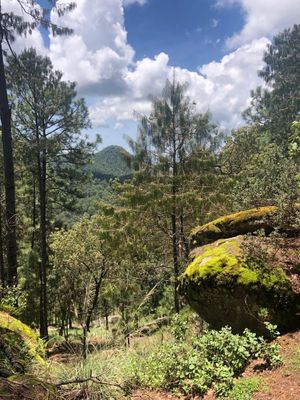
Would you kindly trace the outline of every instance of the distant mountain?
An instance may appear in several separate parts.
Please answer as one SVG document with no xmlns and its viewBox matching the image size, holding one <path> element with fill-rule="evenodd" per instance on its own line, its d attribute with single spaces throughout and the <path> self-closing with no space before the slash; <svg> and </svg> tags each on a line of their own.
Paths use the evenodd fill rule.
<svg viewBox="0 0 300 400">
<path fill-rule="evenodd" d="M 132 177 L 133 171 L 129 164 L 129 161 L 132 156 L 123 148 L 115 145 L 111 145 L 103 149 L 94 155 L 92 160 L 92 164 L 89 166 L 89 170 L 93 173 L 94 177 L 100 180 L 107 180 L 115 178 L 122 180 Z"/>
</svg>

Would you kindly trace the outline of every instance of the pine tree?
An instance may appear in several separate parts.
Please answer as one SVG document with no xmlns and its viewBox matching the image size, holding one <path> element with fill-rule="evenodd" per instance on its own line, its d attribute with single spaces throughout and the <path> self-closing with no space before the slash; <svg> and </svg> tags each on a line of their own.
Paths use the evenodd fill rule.
<svg viewBox="0 0 300 400">
<path fill-rule="evenodd" d="M 264 68 L 259 72 L 259 76 L 263 78 L 266 85 L 266 89 L 258 88 L 252 94 L 252 100 L 250 108 L 245 113 L 246 120 L 259 126 L 263 132 L 269 132 L 271 142 L 275 143 L 282 147 L 287 153 L 290 135 L 292 134 L 292 122 L 299 118 L 300 106 L 300 25 L 294 25 L 292 28 L 284 30 L 283 32 L 275 36 L 272 43 L 268 47 L 263 59 L 265 63 Z"/>
<path fill-rule="evenodd" d="M 135 180 L 135 188 L 131 189 L 131 199 L 147 213 L 157 229 L 164 233 L 171 244 L 171 253 L 173 268 L 174 294 L 175 311 L 179 313 L 180 305 L 178 291 L 178 279 L 182 266 L 189 253 L 188 233 L 189 229 L 188 220 L 191 215 L 195 216 L 200 211 L 204 192 L 209 197 L 208 193 L 214 180 L 210 178 L 210 184 L 206 180 L 207 176 L 214 173 L 213 160 L 213 151 L 217 144 L 218 136 L 218 128 L 210 122 L 209 115 L 196 113 L 194 105 L 185 94 L 185 87 L 174 80 L 173 83 L 167 82 L 161 97 L 153 100 L 152 105 L 152 111 L 149 117 L 143 115 L 140 119 L 140 127 L 137 141 L 130 141 L 134 154 L 135 167 L 139 170 Z"/>
<path fill-rule="evenodd" d="M 52 197 L 61 198 L 60 191 L 67 191 L 72 187 L 76 188 L 76 175 L 81 172 L 77 167 L 85 164 L 87 155 L 93 150 L 94 146 L 81 138 L 81 130 L 89 127 L 88 111 L 83 99 L 76 99 L 75 83 L 67 83 L 62 80 L 62 73 L 54 70 L 49 58 L 38 56 L 34 48 L 24 51 L 19 57 L 8 57 L 9 66 L 7 71 L 10 84 L 10 93 L 14 102 L 13 125 L 17 136 L 24 141 L 24 151 L 29 155 L 27 168 L 33 175 L 34 192 L 38 201 L 40 238 L 39 242 L 40 254 L 40 331 L 42 337 L 47 337 L 47 314 L 46 275 L 48 260 L 48 249 L 47 238 L 49 231 L 49 202 Z M 35 207 L 36 200 L 32 203 Z"/>
<path fill-rule="evenodd" d="M 0 1 L 0 116 L 2 127 L 2 136 L 3 156 L 5 187 L 6 211 L 6 218 L 5 222 L 6 228 L 6 241 L 8 272 L 7 277 L 7 283 L 11 285 L 15 284 L 17 280 L 17 251 L 16 228 L 16 200 L 15 187 L 14 164 L 12 139 L 11 128 L 11 107 L 8 100 L 7 91 L 7 85 L 4 64 L 4 50 L 3 46 L 7 45 L 11 51 L 11 43 L 14 41 L 15 35 L 22 35 L 31 34 L 33 29 L 41 25 L 46 28 L 51 29 L 53 35 L 65 34 L 69 34 L 73 31 L 67 28 L 62 28 L 52 23 L 49 19 L 49 10 L 41 8 L 37 2 L 33 0 L 17 0 L 20 6 L 20 12 L 18 15 L 5 10 L 1 0 Z M 56 6 L 56 0 L 49 0 L 49 4 L 57 11 L 58 15 L 63 15 L 66 11 L 70 11 L 75 7 L 74 3 Z M 23 17 L 24 13 L 29 16 L 30 21 L 25 21 Z"/>
</svg>

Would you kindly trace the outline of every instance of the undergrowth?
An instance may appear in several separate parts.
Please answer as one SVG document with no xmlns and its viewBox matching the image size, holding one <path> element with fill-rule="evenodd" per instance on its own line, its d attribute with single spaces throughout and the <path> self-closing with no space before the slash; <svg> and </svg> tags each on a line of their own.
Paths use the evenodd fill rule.
<svg viewBox="0 0 300 400">
<path fill-rule="evenodd" d="M 175 342 L 163 345 L 154 353 L 143 359 L 136 360 L 135 369 L 135 378 L 137 384 L 154 389 L 162 389 L 170 391 L 176 394 L 191 395 L 204 395 L 211 387 L 219 397 L 228 396 L 234 385 L 234 380 L 246 367 L 252 359 L 260 358 L 264 361 L 266 368 L 273 368 L 279 366 L 282 362 L 279 352 L 279 345 L 275 343 L 270 343 L 246 329 L 242 335 L 233 334 L 231 328 L 225 327 L 219 331 L 207 330 L 199 336 L 186 336 L 186 323 L 177 317 L 173 325 L 173 332 L 175 336 Z"/>
<path fill-rule="evenodd" d="M 58 357 L 57 362 L 52 361 L 47 370 L 40 371 L 45 379 L 52 382 L 63 382 L 87 379 L 94 376 L 101 382 L 89 381 L 82 384 L 76 383 L 64 386 L 66 392 L 70 391 L 89 397 L 73 397 L 77 398 L 88 398 L 92 400 L 125 399 L 131 391 L 137 388 L 161 389 L 172 392 L 176 395 L 204 395 L 209 389 L 213 389 L 218 397 L 228 397 L 233 400 L 248 400 L 249 396 L 258 388 L 258 381 L 252 380 L 236 380 L 252 359 L 258 358 L 263 360 L 266 368 L 272 368 L 281 364 L 281 358 L 279 354 L 279 345 L 275 342 L 270 343 L 246 329 L 242 335 L 233 334 L 230 327 L 226 327 L 219 331 L 211 330 L 206 330 L 202 332 L 195 330 L 195 323 L 190 322 L 190 315 L 183 313 L 173 319 L 171 327 L 165 328 L 154 335 L 146 338 L 135 338 L 132 342 L 130 348 L 120 347 L 91 352 L 85 361 L 76 355 L 69 355 L 68 363 L 64 363 Z M 275 329 L 269 326 L 274 334 Z"/>
</svg>

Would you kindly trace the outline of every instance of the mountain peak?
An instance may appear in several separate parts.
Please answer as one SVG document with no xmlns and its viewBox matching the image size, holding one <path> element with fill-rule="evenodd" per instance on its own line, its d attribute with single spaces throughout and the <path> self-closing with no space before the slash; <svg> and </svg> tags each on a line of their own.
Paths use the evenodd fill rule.
<svg viewBox="0 0 300 400">
<path fill-rule="evenodd" d="M 90 169 L 96 179 L 106 180 L 115 178 L 124 179 L 132 175 L 133 171 L 129 164 L 130 158 L 132 157 L 130 153 L 122 147 L 117 145 L 111 145 L 101 150 L 94 155 Z"/>
</svg>

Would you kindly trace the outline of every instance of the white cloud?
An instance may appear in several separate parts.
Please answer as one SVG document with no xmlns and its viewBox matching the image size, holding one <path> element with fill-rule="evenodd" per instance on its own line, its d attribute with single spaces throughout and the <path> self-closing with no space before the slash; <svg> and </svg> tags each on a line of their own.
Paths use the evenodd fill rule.
<svg viewBox="0 0 300 400">
<path fill-rule="evenodd" d="M 172 79 L 172 70 L 167 53 L 159 53 L 154 59 L 146 58 L 134 62 L 134 52 L 127 40 L 127 34 L 124 24 L 124 15 L 123 6 L 132 1 L 110 0 L 94 0 L 93 7 L 93 15 L 90 14 L 90 0 L 77 0 L 77 9 L 62 18 L 63 23 L 73 28 L 75 32 L 74 36 L 51 38 L 50 54 L 55 67 L 64 71 L 65 78 L 78 82 L 80 94 L 95 95 L 95 99 L 90 107 L 91 118 L 94 126 L 106 126 L 114 121 L 112 127 L 126 120 L 134 120 L 134 111 L 141 113 L 148 113 L 152 106 L 148 95 L 159 96 L 167 78 Z M 227 128 L 236 127 L 242 123 L 241 113 L 249 104 L 250 90 L 262 82 L 257 76 L 257 72 L 262 66 L 262 58 L 265 47 L 268 41 L 265 37 L 245 45 L 225 56 L 218 62 L 212 62 L 200 68 L 198 72 L 188 70 L 176 67 L 176 76 L 182 82 L 186 81 L 189 85 L 188 93 L 197 103 L 200 111 L 205 111 L 209 109 L 212 113 L 214 118 Z M 212 25 L 217 26 L 217 20 L 212 20 Z M 221 0 L 226 3 L 239 0 Z"/>
<path fill-rule="evenodd" d="M 115 92 L 119 92 L 125 89 L 124 85 L 123 76 L 133 61 L 134 52 L 131 46 L 127 42 L 127 33 L 124 26 L 124 18 L 121 0 L 93 0 L 92 14 L 90 0 L 77 0 L 77 5 L 76 9 L 60 18 L 59 23 L 74 29 L 75 34 L 71 36 L 50 37 L 50 55 L 55 68 L 63 71 L 65 79 L 78 82 L 79 88 L 82 94 L 89 94 L 98 93 L 109 94 Z M 58 17 L 53 13 L 52 20 L 56 23 Z"/>
<path fill-rule="evenodd" d="M 123 0 L 124 6 L 126 6 L 136 3 L 140 5 L 144 5 L 145 4 L 149 1 L 147 0 Z"/>
<path fill-rule="evenodd" d="M 211 20 L 211 26 L 212 28 L 216 28 L 219 24 L 219 20 L 214 18 Z"/>
<path fill-rule="evenodd" d="M 14 50 L 17 54 L 25 48 L 33 47 L 37 49 L 38 52 L 42 54 L 46 54 L 46 51 L 41 33 L 38 29 L 34 29 L 31 35 L 23 36 L 15 35 L 15 41 L 13 45 Z M 8 13 L 12 12 L 17 15 L 23 17 L 24 21 L 29 22 L 33 22 L 32 17 L 21 8 L 17 0 L 3 0 L 1 5 L 3 13 L 7 12 Z M 29 1 L 27 6 L 25 1 L 23 3 L 25 10 L 30 6 Z"/>
<path fill-rule="evenodd" d="M 245 12 L 245 24 L 241 32 L 235 34 L 227 40 L 228 47 L 235 48 L 252 40 L 265 36 L 270 37 L 286 28 L 290 27 L 294 24 L 300 22 L 300 5 L 299 0 L 219 0 L 216 5 L 225 6 L 235 4 L 239 4 Z"/>
<path fill-rule="evenodd" d="M 145 58 L 142 60 L 137 62 L 135 68 L 132 72 L 128 72 L 125 80 L 128 86 L 131 90 L 133 95 L 135 99 L 143 98 L 150 95 L 155 96 L 159 95 L 163 88 L 165 80 L 167 79 L 170 67 L 168 65 L 169 59 L 168 55 L 164 53 L 161 53 L 153 59 Z"/>
<path fill-rule="evenodd" d="M 105 126 L 108 120 L 115 119 L 118 121 L 135 119 L 137 114 L 146 114 L 150 112 L 151 108 L 151 102 L 148 95 L 156 96 L 160 95 L 166 80 L 169 77 L 171 68 L 168 64 L 169 58 L 165 53 L 161 53 L 153 59 L 146 58 L 136 63 L 134 71 L 128 71 L 124 77 L 124 81 L 126 85 L 126 95 L 122 96 L 119 95 L 100 98 L 95 104 L 90 107 L 90 115 L 94 126 Z"/>
<path fill-rule="evenodd" d="M 261 38 L 241 47 L 235 51 L 223 57 L 220 62 L 212 62 L 199 68 L 204 77 L 206 84 L 209 88 L 206 92 L 207 98 L 199 99 L 203 109 L 207 103 L 213 115 L 225 128 L 236 127 L 242 123 L 241 114 L 249 104 L 250 91 L 263 82 L 257 75 L 257 71 L 263 66 L 262 56 L 269 41 L 265 38 Z M 193 96 L 195 97 L 201 88 L 199 87 L 197 91 L 193 90 Z"/>
<path fill-rule="evenodd" d="M 220 62 L 212 62 L 201 67 L 198 72 L 180 68 L 175 68 L 176 79 L 188 85 L 187 93 L 196 104 L 199 112 L 210 110 L 215 120 L 225 129 L 235 128 L 242 124 L 241 112 L 249 105 L 250 90 L 262 83 L 256 72 L 262 67 L 262 56 L 268 41 L 265 37 L 254 41 L 223 57 Z M 160 94 L 167 78 L 172 80 L 174 69 L 168 64 L 169 58 L 165 53 L 161 53 L 153 59 L 145 59 L 137 63 L 136 69 L 128 73 L 125 79 L 128 86 L 127 96 L 114 96 L 102 99 L 90 108 L 92 122 L 97 126 L 104 126 L 107 120 L 115 119 L 120 121 L 134 118 L 134 111 L 144 114 L 151 111 L 151 103 L 148 97 L 150 93 L 155 97 Z"/>
<path fill-rule="evenodd" d="M 138 113 L 149 113 L 151 109 L 150 95 L 159 96 L 167 78 L 172 79 L 173 69 L 169 63 L 169 56 L 162 52 L 155 57 L 134 61 L 134 51 L 127 40 L 127 34 L 124 23 L 124 5 L 127 5 L 134 0 L 93 0 L 92 14 L 90 0 L 77 0 L 77 8 L 60 19 L 58 23 L 74 28 L 74 34 L 66 37 L 50 37 L 50 50 L 45 50 L 39 30 L 35 32 L 28 40 L 50 56 L 56 69 L 63 70 L 65 79 L 78 82 L 79 95 L 88 96 L 91 117 L 94 127 L 109 127 L 119 130 L 124 121 L 135 119 L 134 111 Z M 198 71 L 190 71 L 176 66 L 176 77 L 182 82 L 187 82 L 189 86 L 187 94 L 197 103 L 198 110 L 203 112 L 208 109 L 213 113 L 213 118 L 226 128 L 236 127 L 242 123 L 241 112 L 248 106 L 250 90 L 262 83 L 256 72 L 263 66 L 262 58 L 268 39 L 261 37 L 246 43 L 225 56 L 218 62 L 214 61 L 200 67 Z M 222 4 L 239 1 L 246 4 L 248 0 L 222 0 Z M 21 48 L 24 44 L 21 39 L 17 45 Z M 53 22 L 57 22 L 57 17 L 52 15 Z M 17 0 L 11 0 L 12 5 Z"/>
</svg>

